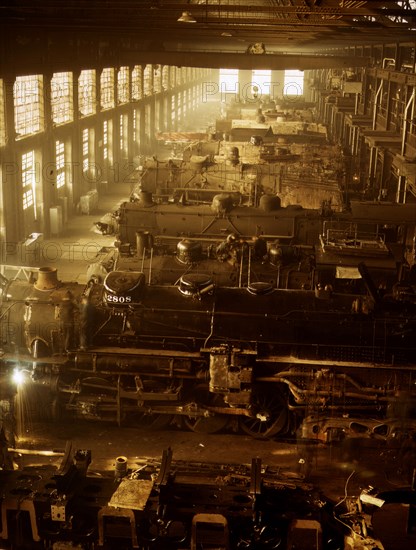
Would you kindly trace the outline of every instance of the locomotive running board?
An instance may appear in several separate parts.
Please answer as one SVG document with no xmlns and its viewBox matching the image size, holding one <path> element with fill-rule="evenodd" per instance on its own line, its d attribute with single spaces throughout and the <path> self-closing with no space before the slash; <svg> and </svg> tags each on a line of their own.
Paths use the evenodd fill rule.
<svg viewBox="0 0 416 550">
<path fill-rule="evenodd" d="M 132 355 L 137 356 L 152 356 L 169 357 L 200 358 L 201 356 L 200 352 L 183 352 L 172 350 L 167 350 L 152 348 L 131 348 L 109 347 L 101 347 L 97 348 L 90 348 L 84 351 L 75 350 L 68 352 L 68 356 L 77 356 L 94 355 L 99 356 L 103 355 L 130 356 Z"/>
<path fill-rule="evenodd" d="M 261 357 L 261 356 L 256 359 L 256 363 L 280 363 L 287 364 L 310 365 L 318 365 L 322 367 L 344 367 L 359 368 L 361 369 L 366 366 L 379 369 L 384 369 L 399 368 L 403 370 L 415 371 L 415 367 L 412 364 L 406 365 L 391 363 L 381 363 L 366 361 L 343 361 L 319 359 L 303 359 L 291 356 L 269 356 Z"/>
</svg>

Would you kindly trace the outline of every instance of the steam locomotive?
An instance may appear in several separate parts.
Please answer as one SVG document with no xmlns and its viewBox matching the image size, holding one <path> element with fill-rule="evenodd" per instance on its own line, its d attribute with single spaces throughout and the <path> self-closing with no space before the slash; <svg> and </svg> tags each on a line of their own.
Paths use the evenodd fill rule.
<svg viewBox="0 0 416 550">
<path fill-rule="evenodd" d="M 261 195 L 258 207 L 240 205 L 240 193 L 213 193 L 211 204 L 196 204 L 184 202 L 168 204 L 158 204 L 151 193 L 143 192 L 137 202 L 123 202 L 118 211 L 118 222 L 116 230 L 121 242 L 135 245 L 138 232 L 146 231 L 154 235 L 208 237 L 221 238 L 230 233 L 245 236 L 260 235 L 296 241 L 306 245 L 316 243 L 322 228 L 322 211 L 306 209 L 297 204 L 282 209 L 279 197 L 274 195 Z"/>
<path fill-rule="evenodd" d="M 102 282 L 110 270 L 143 271 L 151 284 L 177 284 L 181 276 L 192 272 L 209 274 L 217 286 L 246 286 L 253 280 L 271 282 L 276 288 L 297 289 L 311 289 L 319 283 L 332 285 L 335 291 L 358 292 L 360 285 L 357 264 L 364 258 L 370 268 L 376 285 L 391 290 L 394 284 L 403 277 L 403 268 L 407 271 L 416 261 L 415 205 L 395 205 L 387 203 L 353 202 L 350 211 L 334 213 L 328 203 L 319 210 L 305 209 L 298 205 L 281 209 L 279 196 L 261 195 L 259 207 L 239 206 L 237 194 L 225 193 L 213 197 L 211 205 L 159 204 L 146 194 L 139 202 L 124 202 L 119 208 L 114 232 L 117 236 L 116 246 L 100 254 L 88 268 L 87 278 Z M 339 275 L 340 268 L 344 269 L 344 275 Z"/>
<path fill-rule="evenodd" d="M 116 213 L 111 213 L 111 222 L 105 223 L 98 222 L 97 231 L 116 235 L 119 246 L 133 249 L 143 247 L 142 235 L 149 235 L 160 240 L 193 238 L 192 239 L 220 241 L 230 234 L 246 239 L 261 237 L 269 241 L 279 239 L 282 244 L 309 246 L 318 246 L 326 224 L 347 228 L 354 234 L 358 233 L 377 234 L 387 243 L 399 244 L 415 253 L 416 229 L 416 208 L 414 204 L 398 204 L 368 201 L 351 201 L 349 209 L 339 212 L 333 211 L 330 201 L 324 201 L 319 209 L 307 209 L 296 203 L 282 208 L 279 196 L 264 194 L 259 197 L 258 206 L 241 205 L 241 195 L 237 193 L 212 193 L 211 204 L 199 204 L 186 201 L 173 203 L 159 203 L 157 197 L 147 192 L 142 192 L 138 200 L 122 202 Z"/>
<path fill-rule="evenodd" d="M 70 412 L 82 418 L 123 422 L 145 421 L 154 427 L 181 421 L 194 431 L 215 432 L 230 425 L 256 437 L 269 437 L 292 430 L 304 416 L 324 413 L 342 417 L 353 415 L 375 418 L 396 414 L 396 406 L 408 401 L 410 412 L 415 397 L 416 297 L 412 286 L 397 286 L 394 293 L 382 296 L 372 284 L 371 275 L 364 264 L 359 265 L 368 289 L 367 295 L 339 294 L 329 288 L 282 290 L 265 281 L 253 281 L 241 288 L 217 286 L 209 275 L 195 272 L 183 275 L 177 285 L 149 285 L 141 271 L 110 271 L 102 282 L 89 281 L 87 285 L 59 281 L 56 269 L 40 267 L 36 281 L 3 280 L 1 297 L 2 369 L 6 373 L 18 368 L 29 372 L 31 382 L 46 391 L 52 414 L 58 419 L 63 412 Z"/>
</svg>

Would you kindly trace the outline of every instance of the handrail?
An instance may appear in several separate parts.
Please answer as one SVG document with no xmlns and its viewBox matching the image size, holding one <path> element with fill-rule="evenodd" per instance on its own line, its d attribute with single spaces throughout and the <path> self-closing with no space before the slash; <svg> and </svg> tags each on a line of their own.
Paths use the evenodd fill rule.
<svg viewBox="0 0 416 550">
<path fill-rule="evenodd" d="M 4 264 L 0 264 L 0 274 L 10 280 L 18 279 L 20 275 L 23 275 L 26 280 L 29 281 L 32 274 L 39 271 L 39 267 L 23 266 L 10 265 Z M 12 271 L 12 276 L 6 276 L 7 271 Z"/>
</svg>

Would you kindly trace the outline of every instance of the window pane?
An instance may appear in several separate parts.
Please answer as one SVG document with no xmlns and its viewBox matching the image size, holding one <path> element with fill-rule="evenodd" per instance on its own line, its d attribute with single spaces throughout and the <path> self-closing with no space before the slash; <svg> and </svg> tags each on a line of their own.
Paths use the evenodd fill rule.
<svg viewBox="0 0 416 550">
<path fill-rule="evenodd" d="M 102 70 L 100 78 L 100 101 L 102 109 L 107 109 L 114 108 L 115 104 L 114 75 L 114 68 L 106 68 Z"/>
<path fill-rule="evenodd" d="M 83 130 L 82 135 L 82 149 L 83 167 L 83 171 L 85 174 L 88 170 L 89 164 L 89 129 L 87 128 Z"/>
<path fill-rule="evenodd" d="M 66 181 L 65 170 L 65 147 L 64 142 L 56 141 L 55 147 L 56 155 L 56 180 L 57 188 L 61 188 L 65 185 Z"/>
<path fill-rule="evenodd" d="M 239 92 L 238 88 L 239 84 L 239 69 L 220 69 L 219 76 L 219 84 L 221 93 L 227 93 L 238 94 Z"/>
<path fill-rule="evenodd" d="M 42 131 L 44 127 L 43 92 L 43 77 L 39 75 L 16 77 L 13 91 L 14 99 L 15 129 L 17 134 L 17 138 Z"/>
<path fill-rule="evenodd" d="M 4 97 L 3 82 L 0 78 L 0 146 L 4 146 L 6 142 L 5 129 L 5 112 Z"/>
<path fill-rule="evenodd" d="M 83 70 L 80 75 L 78 82 L 78 94 L 79 110 L 82 116 L 86 116 L 90 115 L 95 114 L 96 110 L 96 91 L 95 70 Z"/>
<path fill-rule="evenodd" d="M 132 75 L 132 100 L 136 100 L 136 101 L 142 98 L 142 84 L 143 86 L 142 77 L 142 70 L 141 66 L 137 65 L 133 68 Z"/>
<path fill-rule="evenodd" d="M 23 154 L 21 159 L 22 163 L 22 186 L 23 190 L 22 197 L 23 209 L 25 210 L 30 207 L 34 205 L 34 194 L 36 181 L 35 168 L 35 155 L 34 151 L 30 151 L 30 152 Z"/>
<path fill-rule="evenodd" d="M 151 95 L 153 91 L 152 72 L 152 66 L 150 65 L 146 65 L 143 76 L 144 81 L 143 84 L 144 88 L 143 91 L 145 96 Z"/>
<path fill-rule="evenodd" d="M 252 75 L 252 87 L 257 86 L 258 90 L 258 97 L 260 98 L 270 94 L 271 82 L 271 70 L 253 70 Z"/>
<path fill-rule="evenodd" d="M 127 103 L 129 100 L 129 67 L 121 67 L 118 72 L 117 79 L 117 87 L 118 103 L 121 104 Z"/>
<path fill-rule="evenodd" d="M 283 89 L 284 96 L 298 96 L 303 94 L 304 75 L 303 71 L 293 70 L 285 70 L 284 87 L 284 91 Z"/>
<path fill-rule="evenodd" d="M 64 72 L 60 73 L 54 73 L 51 82 L 51 102 L 52 120 L 56 125 L 67 123 L 73 121 L 73 80 L 71 72 Z"/>
</svg>

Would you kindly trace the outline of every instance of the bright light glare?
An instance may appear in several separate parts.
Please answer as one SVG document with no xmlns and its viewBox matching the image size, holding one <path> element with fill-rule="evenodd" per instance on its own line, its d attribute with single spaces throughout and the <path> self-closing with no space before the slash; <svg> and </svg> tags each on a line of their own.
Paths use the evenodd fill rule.
<svg viewBox="0 0 416 550">
<path fill-rule="evenodd" d="M 16 368 L 17 369 L 14 369 L 12 377 L 13 382 L 17 385 L 21 385 L 24 383 L 25 379 L 25 377 L 23 371 L 20 370 Z"/>
</svg>

